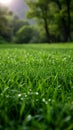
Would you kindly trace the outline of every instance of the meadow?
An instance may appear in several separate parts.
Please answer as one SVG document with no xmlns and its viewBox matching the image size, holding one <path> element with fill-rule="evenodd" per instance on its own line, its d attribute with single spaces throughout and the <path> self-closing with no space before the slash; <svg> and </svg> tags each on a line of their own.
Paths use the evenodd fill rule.
<svg viewBox="0 0 73 130">
<path fill-rule="evenodd" d="M 52 44 L 50 45 L 46 44 L 34 45 L 28 44 L 30 45 L 0 45 L 0 130 L 73 130 L 73 44 Z"/>
</svg>

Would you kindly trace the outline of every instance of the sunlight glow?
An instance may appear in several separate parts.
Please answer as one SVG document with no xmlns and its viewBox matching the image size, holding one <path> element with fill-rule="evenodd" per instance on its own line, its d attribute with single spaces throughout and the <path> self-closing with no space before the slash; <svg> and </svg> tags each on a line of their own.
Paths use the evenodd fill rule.
<svg viewBox="0 0 73 130">
<path fill-rule="evenodd" d="M 0 0 L 0 3 L 4 5 L 9 5 L 10 4 L 12 0 Z"/>
</svg>

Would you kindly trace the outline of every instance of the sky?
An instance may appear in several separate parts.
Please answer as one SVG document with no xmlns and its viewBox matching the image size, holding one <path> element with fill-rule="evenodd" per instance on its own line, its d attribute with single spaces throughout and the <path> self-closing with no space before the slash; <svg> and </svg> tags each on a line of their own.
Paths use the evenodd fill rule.
<svg viewBox="0 0 73 130">
<path fill-rule="evenodd" d="M 9 9 L 10 10 L 17 16 L 19 16 L 20 19 L 26 20 L 26 16 L 28 8 L 25 2 L 25 0 L 11 0 L 13 1 L 9 4 L 6 4 L 6 5 Z M 34 24 L 35 23 L 34 20 L 30 19 L 32 20 L 29 20 L 30 24 Z"/>
<path fill-rule="evenodd" d="M 12 11 L 21 18 L 27 17 L 26 16 L 27 6 L 26 5 L 24 1 L 25 0 L 13 0 L 12 4 L 9 5 L 9 9 Z"/>
<path fill-rule="evenodd" d="M 19 18 L 24 18 L 26 15 L 27 7 L 24 1 L 25 0 L 13 0 L 13 3 L 8 7 L 17 15 L 21 17 Z"/>
<path fill-rule="evenodd" d="M 16 15 L 17 15 L 22 19 L 24 19 L 26 16 L 27 9 L 27 5 L 25 4 L 24 0 L 12 0 L 11 4 L 5 5 Z"/>
</svg>

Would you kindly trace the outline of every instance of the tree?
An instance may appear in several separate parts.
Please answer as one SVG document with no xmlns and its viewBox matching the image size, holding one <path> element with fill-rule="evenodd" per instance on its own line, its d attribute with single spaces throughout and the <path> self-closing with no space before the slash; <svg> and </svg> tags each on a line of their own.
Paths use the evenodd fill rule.
<svg viewBox="0 0 73 130">
<path fill-rule="evenodd" d="M 24 26 L 22 27 L 17 31 L 16 36 L 16 42 L 19 43 L 29 43 L 29 42 L 32 38 L 33 34 L 33 30 L 32 27 L 28 26 Z"/>
<path fill-rule="evenodd" d="M 18 43 L 22 43 L 20 44 L 25 43 L 40 43 L 42 39 L 40 35 L 40 31 L 36 29 L 38 28 L 30 25 L 25 25 L 23 26 L 17 31 L 16 36 L 16 41 L 14 42 Z"/>
<path fill-rule="evenodd" d="M 53 37 L 55 41 L 56 38 L 56 42 L 58 40 L 66 42 L 69 40 L 71 40 L 71 31 L 73 30 L 71 30 L 73 26 L 72 24 L 73 18 L 73 0 L 35 0 L 37 1 L 33 0 L 28 1 L 30 0 L 28 0 L 27 3 L 30 9 L 30 11 L 28 13 L 28 17 L 31 18 L 37 18 L 39 23 L 40 21 L 43 26 L 45 30 L 47 39 L 48 42 L 52 41 Z M 53 33 L 54 34 L 54 38 L 53 35 Z M 53 32 L 54 30 L 54 33 Z"/>
<path fill-rule="evenodd" d="M 13 23 L 13 34 L 15 35 L 18 30 L 25 25 L 29 25 L 29 23 L 28 22 L 21 19 L 17 16 L 14 16 Z"/>
<path fill-rule="evenodd" d="M 37 18 L 39 23 L 40 23 L 40 21 L 43 26 L 45 30 L 46 34 L 46 38 L 47 40 L 45 41 L 50 42 L 51 38 L 50 40 L 50 34 L 48 25 L 49 21 L 49 16 L 50 18 L 49 11 L 49 0 L 44 0 L 46 1 L 42 0 L 35 0 L 37 1 L 33 0 L 29 0 L 31 1 L 27 1 L 28 6 L 30 7 L 30 11 L 28 12 L 28 16 L 29 18 L 33 18 L 33 17 Z"/>
<path fill-rule="evenodd" d="M 52 0 L 52 2 L 56 4 L 58 8 L 58 12 L 56 12 L 55 16 L 58 16 L 56 18 L 57 22 L 57 26 L 58 24 L 60 31 L 61 29 L 61 33 L 64 35 L 62 35 L 63 37 L 63 41 L 66 42 L 71 38 L 71 17 L 73 2 L 72 4 L 73 0 L 60 0 L 62 1 L 58 0 Z"/>
<path fill-rule="evenodd" d="M 0 36 L 1 36 L 8 41 L 11 41 L 13 33 L 13 17 L 12 12 L 10 12 L 7 8 L 2 5 L 0 5 Z"/>
</svg>

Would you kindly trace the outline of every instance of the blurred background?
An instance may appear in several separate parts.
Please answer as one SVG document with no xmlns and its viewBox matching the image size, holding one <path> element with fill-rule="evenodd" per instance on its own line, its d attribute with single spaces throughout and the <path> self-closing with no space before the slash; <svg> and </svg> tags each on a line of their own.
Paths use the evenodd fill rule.
<svg viewBox="0 0 73 130">
<path fill-rule="evenodd" d="M 0 0 L 0 43 L 20 43 L 20 44 L 27 43 L 53 43 L 72 42 L 73 40 L 73 4 L 73 0 L 60 0 L 62 1 L 56 0 L 35 0 L 4 0 Z"/>
</svg>

